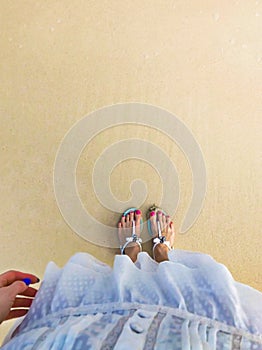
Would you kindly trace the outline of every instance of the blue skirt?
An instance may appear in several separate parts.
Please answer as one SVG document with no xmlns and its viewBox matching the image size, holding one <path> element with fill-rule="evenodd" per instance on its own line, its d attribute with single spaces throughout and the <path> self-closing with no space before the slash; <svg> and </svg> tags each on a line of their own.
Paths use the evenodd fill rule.
<svg viewBox="0 0 262 350">
<path fill-rule="evenodd" d="M 158 264 L 145 252 L 139 253 L 135 265 L 126 255 L 116 255 L 112 268 L 86 253 L 79 253 L 73 256 L 61 270 L 52 262 L 48 263 L 43 281 L 35 299 L 27 315 L 16 330 L 12 338 L 4 345 L 3 349 L 137 349 L 262 349 L 262 295 L 259 291 L 235 281 L 225 266 L 218 263 L 209 255 L 173 249 L 169 254 L 169 260 Z"/>
</svg>

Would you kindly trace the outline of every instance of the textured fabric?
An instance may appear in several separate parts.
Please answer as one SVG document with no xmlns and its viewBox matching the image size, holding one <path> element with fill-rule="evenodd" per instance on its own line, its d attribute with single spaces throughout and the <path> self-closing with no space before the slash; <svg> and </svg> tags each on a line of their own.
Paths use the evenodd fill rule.
<svg viewBox="0 0 262 350">
<path fill-rule="evenodd" d="M 145 253 L 138 253 L 138 261 L 134 265 L 128 256 L 116 255 L 113 269 L 86 253 L 79 253 L 73 256 L 61 270 L 52 262 L 48 264 L 42 284 L 28 313 L 10 341 L 3 348 L 4 350 L 17 349 L 163 349 L 262 349 L 262 294 L 248 286 L 235 282 L 226 267 L 216 262 L 209 255 L 176 250 L 169 252 L 169 261 L 158 264 Z"/>
</svg>

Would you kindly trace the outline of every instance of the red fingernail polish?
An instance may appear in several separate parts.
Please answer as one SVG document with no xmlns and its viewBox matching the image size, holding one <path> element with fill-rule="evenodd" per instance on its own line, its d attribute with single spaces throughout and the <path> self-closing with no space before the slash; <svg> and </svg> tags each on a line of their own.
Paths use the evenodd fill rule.
<svg viewBox="0 0 262 350">
<path fill-rule="evenodd" d="M 141 213 L 141 211 L 139 210 L 137 210 L 135 211 L 136 215 L 140 215 Z"/>
<path fill-rule="evenodd" d="M 155 215 L 155 212 L 151 212 L 150 214 L 150 218 L 151 217 Z"/>
</svg>

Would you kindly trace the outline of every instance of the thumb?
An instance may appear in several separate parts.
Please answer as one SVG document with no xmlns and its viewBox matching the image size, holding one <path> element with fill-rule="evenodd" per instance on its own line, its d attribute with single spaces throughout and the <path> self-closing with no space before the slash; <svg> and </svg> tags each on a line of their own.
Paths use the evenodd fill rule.
<svg viewBox="0 0 262 350">
<path fill-rule="evenodd" d="M 11 300 L 14 301 L 17 295 L 22 293 L 29 287 L 22 281 L 15 281 L 10 285 L 6 287 L 5 288 L 8 295 Z"/>
</svg>

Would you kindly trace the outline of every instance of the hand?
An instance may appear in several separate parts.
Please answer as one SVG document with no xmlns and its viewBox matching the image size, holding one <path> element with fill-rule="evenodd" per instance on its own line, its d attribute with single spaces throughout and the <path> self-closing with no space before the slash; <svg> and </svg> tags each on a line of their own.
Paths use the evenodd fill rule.
<svg viewBox="0 0 262 350">
<path fill-rule="evenodd" d="M 13 270 L 0 274 L 0 324 L 4 321 L 10 319 L 16 318 L 25 315 L 28 311 L 37 292 L 37 289 L 27 286 L 25 282 L 21 281 L 25 278 L 29 278 L 31 281 L 31 283 L 36 283 L 40 280 L 34 275 Z"/>
</svg>

